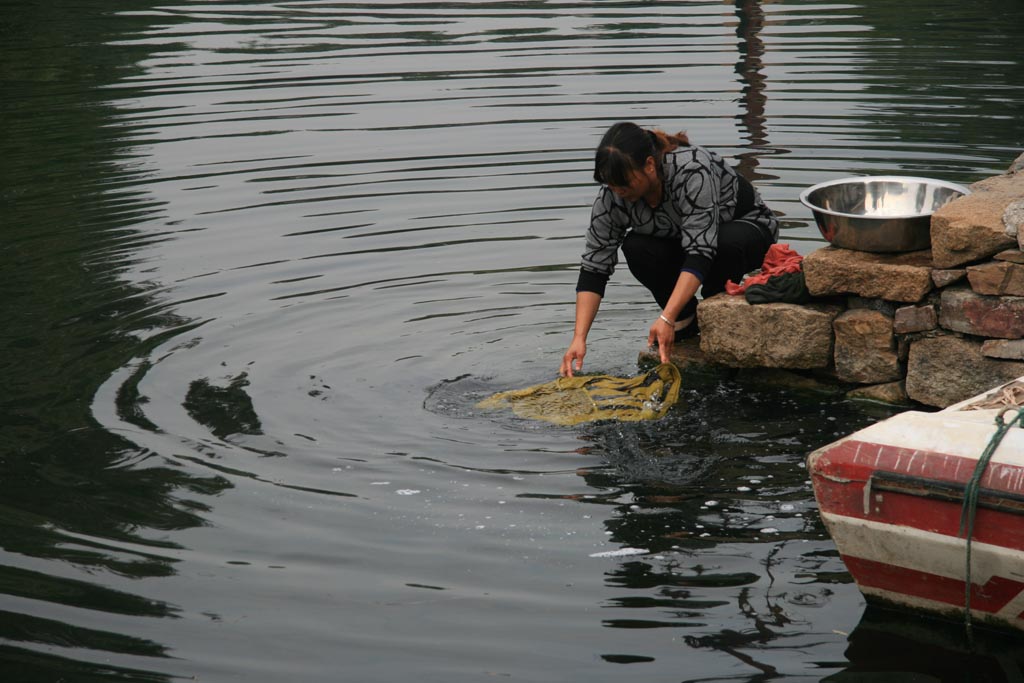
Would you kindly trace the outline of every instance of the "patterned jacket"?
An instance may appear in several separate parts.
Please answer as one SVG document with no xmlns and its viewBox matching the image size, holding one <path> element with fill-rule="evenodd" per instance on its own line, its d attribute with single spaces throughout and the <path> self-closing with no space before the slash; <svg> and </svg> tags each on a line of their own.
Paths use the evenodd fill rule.
<svg viewBox="0 0 1024 683">
<path fill-rule="evenodd" d="M 734 220 L 742 220 L 756 225 L 777 241 L 779 222 L 748 181 L 742 178 L 716 153 L 699 146 L 684 146 L 665 154 L 662 161 L 663 201 L 654 210 L 642 199 L 630 203 L 619 197 L 606 186 L 602 186 L 594 204 L 581 265 L 580 290 L 594 291 L 601 294 L 618 261 L 618 249 L 629 230 L 645 235 L 679 239 L 685 255 L 680 271 L 692 272 L 702 281 L 716 256 L 719 225 Z"/>
</svg>

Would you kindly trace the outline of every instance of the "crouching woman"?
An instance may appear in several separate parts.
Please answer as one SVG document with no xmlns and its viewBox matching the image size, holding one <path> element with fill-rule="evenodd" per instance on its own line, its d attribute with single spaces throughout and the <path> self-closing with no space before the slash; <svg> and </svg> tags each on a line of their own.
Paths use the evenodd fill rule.
<svg viewBox="0 0 1024 683">
<path fill-rule="evenodd" d="M 561 362 L 560 375 L 569 376 L 583 368 L 587 337 L 622 249 L 630 271 L 651 293 L 661 310 L 648 330 L 648 346 L 657 344 L 662 362 L 668 362 L 674 341 L 697 334 L 696 310 L 698 289 L 704 299 L 724 291 L 726 280 L 739 281 L 743 275 L 760 267 L 769 248 L 778 238 L 778 220 L 748 181 L 740 176 L 717 153 L 690 143 L 684 132 L 674 135 L 642 128 L 628 121 L 614 124 L 603 137 L 596 152 L 594 178 L 601 186 L 593 208 L 577 286 L 574 337 Z"/>
</svg>

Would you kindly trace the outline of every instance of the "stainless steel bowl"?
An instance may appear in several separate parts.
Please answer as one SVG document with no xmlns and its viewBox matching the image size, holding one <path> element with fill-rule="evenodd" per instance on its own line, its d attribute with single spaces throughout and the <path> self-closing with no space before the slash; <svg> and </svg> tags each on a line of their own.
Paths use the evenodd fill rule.
<svg viewBox="0 0 1024 683">
<path fill-rule="evenodd" d="M 966 187 L 949 182 L 925 178 L 893 176 L 846 177 L 814 185 L 801 193 L 800 201 L 811 209 L 821 234 L 833 246 L 855 250 L 873 252 L 903 252 L 930 248 L 930 219 L 934 212 L 953 199 L 971 193 Z"/>
</svg>

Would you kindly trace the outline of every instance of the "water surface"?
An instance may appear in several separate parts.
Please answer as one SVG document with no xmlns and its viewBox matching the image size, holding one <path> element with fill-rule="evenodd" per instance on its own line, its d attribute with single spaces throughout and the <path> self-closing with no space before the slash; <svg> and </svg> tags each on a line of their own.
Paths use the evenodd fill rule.
<svg viewBox="0 0 1024 683">
<path fill-rule="evenodd" d="M 783 240 L 804 254 L 823 245 L 797 195 L 809 184 L 853 174 L 919 174 L 967 184 L 1004 170 L 1024 146 L 1019 121 L 1024 95 L 1024 10 L 1017 0 L 642 2 L 78 2 L 11 6 L 3 19 L 3 281 L 3 447 L 0 453 L 0 668 L 11 681 L 384 681 L 619 681 L 625 676 L 655 681 L 855 680 L 980 680 L 1008 680 L 1015 660 L 1000 643 L 972 655 L 943 633 L 903 632 L 905 618 L 868 613 L 819 521 L 802 462 L 809 451 L 889 414 L 884 409 L 727 376 L 689 377 L 680 405 L 659 423 L 561 428 L 473 408 L 488 393 L 552 379 L 570 337 L 576 268 L 595 187 L 590 179 L 591 150 L 609 123 L 626 119 L 688 133 L 733 160 L 783 216 Z M 590 339 L 587 369 L 631 376 L 655 308 L 624 269 L 615 276 Z"/>
</svg>

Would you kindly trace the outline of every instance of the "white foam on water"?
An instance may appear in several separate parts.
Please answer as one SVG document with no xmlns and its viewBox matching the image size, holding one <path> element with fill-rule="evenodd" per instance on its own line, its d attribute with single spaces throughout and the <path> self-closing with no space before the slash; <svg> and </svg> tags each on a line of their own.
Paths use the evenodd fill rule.
<svg viewBox="0 0 1024 683">
<path fill-rule="evenodd" d="M 646 554 L 650 551 L 646 549 L 626 547 L 617 550 L 594 553 L 589 555 L 589 557 L 596 558 L 621 557 Z"/>
</svg>

